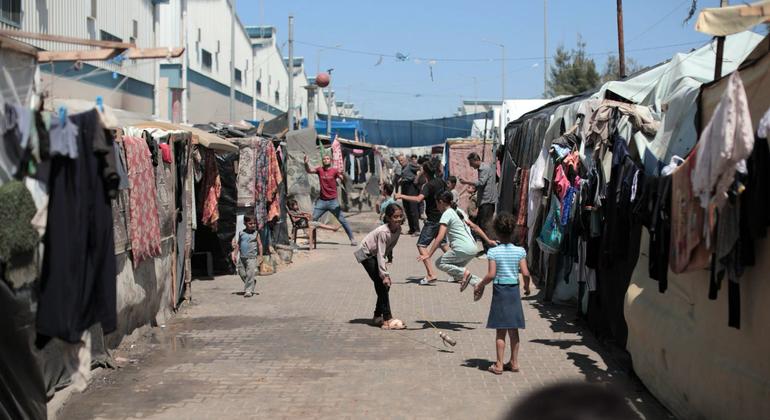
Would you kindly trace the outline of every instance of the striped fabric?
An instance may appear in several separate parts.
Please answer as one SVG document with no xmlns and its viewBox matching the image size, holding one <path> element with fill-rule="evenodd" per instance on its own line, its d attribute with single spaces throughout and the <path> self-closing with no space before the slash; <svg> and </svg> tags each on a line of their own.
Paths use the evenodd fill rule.
<svg viewBox="0 0 770 420">
<path fill-rule="evenodd" d="M 496 262 L 496 276 L 494 280 L 494 284 L 518 284 L 519 266 L 520 260 L 526 258 L 526 249 L 516 246 L 512 244 L 502 244 L 487 251 L 487 258 Z"/>
</svg>

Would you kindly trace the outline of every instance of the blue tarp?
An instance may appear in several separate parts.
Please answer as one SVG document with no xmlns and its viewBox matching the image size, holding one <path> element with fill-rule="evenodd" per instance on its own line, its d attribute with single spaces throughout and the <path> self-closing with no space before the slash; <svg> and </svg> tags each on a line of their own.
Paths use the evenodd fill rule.
<svg viewBox="0 0 770 420">
<path fill-rule="evenodd" d="M 359 138 L 362 131 L 365 135 L 365 141 L 371 144 L 384 145 L 390 147 L 419 147 L 444 144 L 447 138 L 470 137 L 474 119 L 485 118 L 485 113 L 478 114 L 423 120 L 385 120 L 332 117 L 332 129 L 334 133 L 336 124 L 354 124 L 347 130 L 359 130 Z M 322 134 L 326 134 L 326 116 L 321 115 L 316 122 L 316 130 Z M 340 132 L 340 137 L 353 139 L 352 134 L 345 135 Z M 319 127 L 323 127 L 322 131 Z"/>
<path fill-rule="evenodd" d="M 331 126 L 332 128 L 331 132 L 333 137 L 337 135 L 342 138 L 352 140 L 356 138 L 356 133 L 357 131 L 359 141 L 367 141 L 366 132 L 362 129 L 361 122 L 352 120 L 348 121 L 334 120 L 333 118 Z M 327 121 L 326 118 L 315 120 L 315 129 L 318 134 L 327 134 Z M 304 128 L 308 127 L 308 123 L 307 119 L 302 119 L 301 125 Z"/>
</svg>

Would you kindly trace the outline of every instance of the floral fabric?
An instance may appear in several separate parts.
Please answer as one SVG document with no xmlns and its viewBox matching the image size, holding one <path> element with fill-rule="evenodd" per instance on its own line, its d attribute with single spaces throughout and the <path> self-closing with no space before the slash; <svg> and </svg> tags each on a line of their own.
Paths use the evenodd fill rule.
<svg viewBox="0 0 770 420">
<path fill-rule="evenodd" d="M 151 154 L 146 142 L 138 137 L 124 136 L 123 141 L 126 155 L 129 183 L 129 227 L 134 265 L 136 266 L 146 259 L 157 257 L 161 255 L 159 219 L 156 200 L 157 196 L 154 173 L 151 158 Z"/>
</svg>

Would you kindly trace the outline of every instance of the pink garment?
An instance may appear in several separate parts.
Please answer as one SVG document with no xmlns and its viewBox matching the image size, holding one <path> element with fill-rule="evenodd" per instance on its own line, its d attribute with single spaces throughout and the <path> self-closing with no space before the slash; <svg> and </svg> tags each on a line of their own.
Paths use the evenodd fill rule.
<svg viewBox="0 0 770 420">
<path fill-rule="evenodd" d="M 734 72 L 729 78 L 728 84 L 712 117 L 700 135 L 697 159 L 691 178 L 693 191 L 700 199 L 701 208 L 707 208 L 712 204 L 719 208 L 725 203 L 727 192 L 733 182 L 736 171 L 743 174 L 747 173 L 746 160 L 753 150 L 754 140 L 753 126 L 746 94 L 739 72 Z"/>
<path fill-rule="evenodd" d="M 170 145 L 166 143 L 161 143 L 160 142 L 159 147 L 161 151 L 162 160 L 166 163 L 172 163 L 172 157 L 171 152 Z"/>
<path fill-rule="evenodd" d="M 332 161 L 333 167 L 337 169 L 340 172 L 344 172 L 344 160 L 343 155 L 341 149 L 341 144 L 337 140 L 336 137 L 331 147 L 332 149 Z"/>
<path fill-rule="evenodd" d="M 696 154 L 700 144 L 696 144 L 696 150 L 693 150 L 687 160 L 672 173 L 671 198 L 671 224 L 670 255 L 669 264 L 672 272 L 679 273 L 707 268 L 709 264 L 709 253 L 705 246 L 703 238 L 704 209 L 700 207 L 697 198 L 692 191 L 691 175 L 696 164 L 697 160 Z"/>
<path fill-rule="evenodd" d="M 568 191 L 570 185 L 569 181 L 565 173 L 562 165 L 557 165 L 555 172 L 554 179 L 554 185 L 555 191 L 561 202 Z"/>
<path fill-rule="evenodd" d="M 138 266 L 143 261 L 161 255 L 159 215 L 156 202 L 157 196 L 154 172 L 151 159 L 151 154 L 146 142 L 138 137 L 124 136 L 123 140 L 126 156 L 129 184 L 129 227 L 134 266 Z"/>
</svg>

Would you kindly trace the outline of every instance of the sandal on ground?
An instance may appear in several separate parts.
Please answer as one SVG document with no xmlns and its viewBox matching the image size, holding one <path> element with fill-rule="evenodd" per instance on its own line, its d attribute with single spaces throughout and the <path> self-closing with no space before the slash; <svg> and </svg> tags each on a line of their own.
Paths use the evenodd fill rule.
<svg viewBox="0 0 770 420">
<path fill-rule="evenodd" d="M 496 375 L 502 375 L 503 371 L 496 368 L 494 364 L 490 366 L 489 365 L 488 371 Z"/>
<path fill-rule="evenodd" d="M 435 285 L 437 281 L 437 278 L 431 279 L 424 278 L 420 280 L 419 284 L 422 285 Z"/>
<path fill-rule="evenodd" d="M 402 323 L 394 325 L 391 324 L 391 320 L 387 320 L 389 321 L 385 321 L 382 325 L 381 328 L 387 330 L 402 330 L 406 328 L 406 325 Z"/>
<path fill-rule="evenodd" d="M 519 368 L 518 367 L 514 368 L 510 362 L 503 364 L 503 369 L 504 371 L 519 372 Z"/>
</svg>

